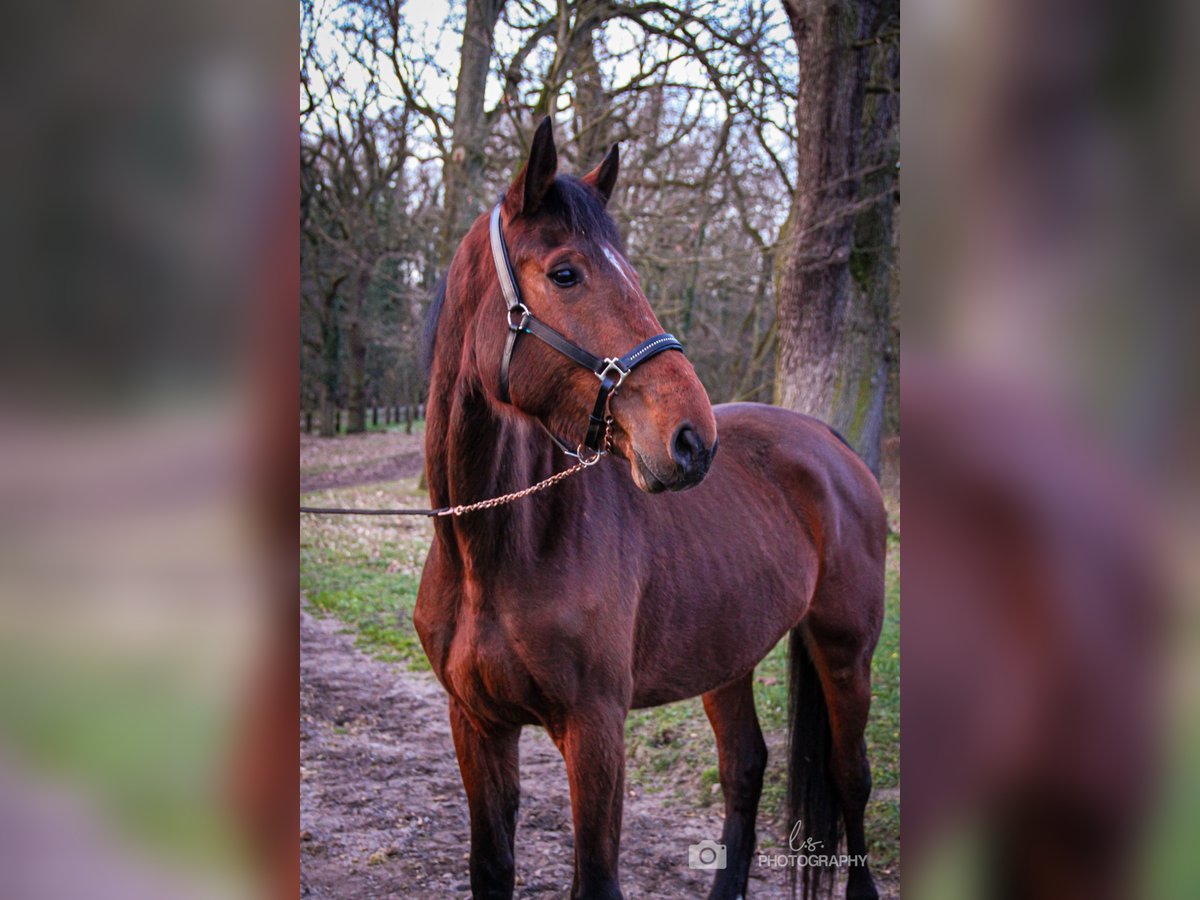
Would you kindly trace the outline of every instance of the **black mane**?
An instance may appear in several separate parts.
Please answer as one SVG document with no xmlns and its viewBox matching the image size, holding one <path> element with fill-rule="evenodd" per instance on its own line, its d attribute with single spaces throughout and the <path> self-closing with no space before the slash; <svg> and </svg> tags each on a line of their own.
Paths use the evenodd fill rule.
<svg viewBox="0 0 1200 900">
<path fill-rule="evenodd" d="M 445 300 L 447 279 L 448 273 L 444 273 L 438 281 L 430 304 L 426 314 L 422 335 L 420 362 L 427 386 L 432 366 L 438 324 Z"/>
</svg>

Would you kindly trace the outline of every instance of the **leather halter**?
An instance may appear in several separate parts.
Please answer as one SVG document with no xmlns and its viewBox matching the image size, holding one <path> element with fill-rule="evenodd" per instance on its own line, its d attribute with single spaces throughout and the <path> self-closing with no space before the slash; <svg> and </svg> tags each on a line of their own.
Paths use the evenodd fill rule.
<svg viewBox="0 0 1200 900">
<path fill-rule="evenodd" d="M 496 204 L 490 216 L 490 240 L 494 263 L 506 305 L 509 329 L 500 368 L 500 393 L 502 401 L 511 403 L 509 392 L 509 373 L 512 355 L 519 337 L 523 334 L 530 334 L 594 374 L 600 381 L 598 395 L 590 417 L 586 438 L 578 450 L 589 449 L 597 457 L 608 449 L 601 445 L 607 430 L 609 403 L 629 373 L 636 367 L 664 351 L 671 350 L 683 351 L 683 346 L 673 335 L 665 333 L 647 339 L 620 357 L 600 357 L 575 344 L 553 328 L 536 318 L 522 301 L 503 237 L 501 223 L 501 204 Z M 581 458 L 578 452 L 570 454 Z"/>
</svg>

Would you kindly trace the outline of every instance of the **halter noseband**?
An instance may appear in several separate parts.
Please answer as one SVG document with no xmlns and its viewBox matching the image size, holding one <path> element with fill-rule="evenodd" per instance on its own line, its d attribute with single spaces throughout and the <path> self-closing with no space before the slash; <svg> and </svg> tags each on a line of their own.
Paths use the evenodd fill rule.
<svg viewBox="0 0 1200 900">
<path fill-rule="evenodd" d="M 534 316 L 522 301 L 508 255 L 501 228 L 501 207 L 498 203 L 492 211 L 490 219 L 490 240 L 494 263 L 507 307 L 508 333 L 500 369 L 500 392 L 502 401 L 509 402 L 509 372 L 511 359 L 517 340 L 521 334 L 531 334 L 576 363 L 590 370 L 600 381 L 599 392 L 591 415 L 585 442 L 578 448 L 592 450 L 595 460 L 608 448 L 600 446 L 607 431 L 609 402 L 627 376 L 634 368 L 664 351 L 671 350 L 683 351 L 683 346 L 672 334 L 663 333 L 644 341 L 622 356 L 601 358 L 580 347 Z"/>
</svg>

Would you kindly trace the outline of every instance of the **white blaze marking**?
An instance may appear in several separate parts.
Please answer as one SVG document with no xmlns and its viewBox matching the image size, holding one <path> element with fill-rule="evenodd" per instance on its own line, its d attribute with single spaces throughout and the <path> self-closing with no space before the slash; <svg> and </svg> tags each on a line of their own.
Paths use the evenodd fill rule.
<svg viewBox="0 0 1200 900">
<path fill-rule="evenodd" d="M 632 270 L 628 263 L 621 258 L 609 245 L 605 244 L 601 247 L 604 254 L 630 288 L 636 291 L 636 287 L 631 276 Z"/>
</svg>

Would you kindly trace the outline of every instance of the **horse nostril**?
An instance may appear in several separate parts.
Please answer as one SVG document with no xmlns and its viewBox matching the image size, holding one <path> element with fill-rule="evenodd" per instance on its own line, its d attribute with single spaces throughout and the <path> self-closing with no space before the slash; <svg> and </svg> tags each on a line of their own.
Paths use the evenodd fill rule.
<svg viewBox="0 0 1200 900">
<path fill-rule="evenodd" d="M 703 466 L 706 460 L 705 448 L 702 440 L 697 432 L 689 425 L 683 425 L 677 431 L 672 443 L 672 453 L 676 462 L 684 471 L 690 475 Z"/>
</svg>

